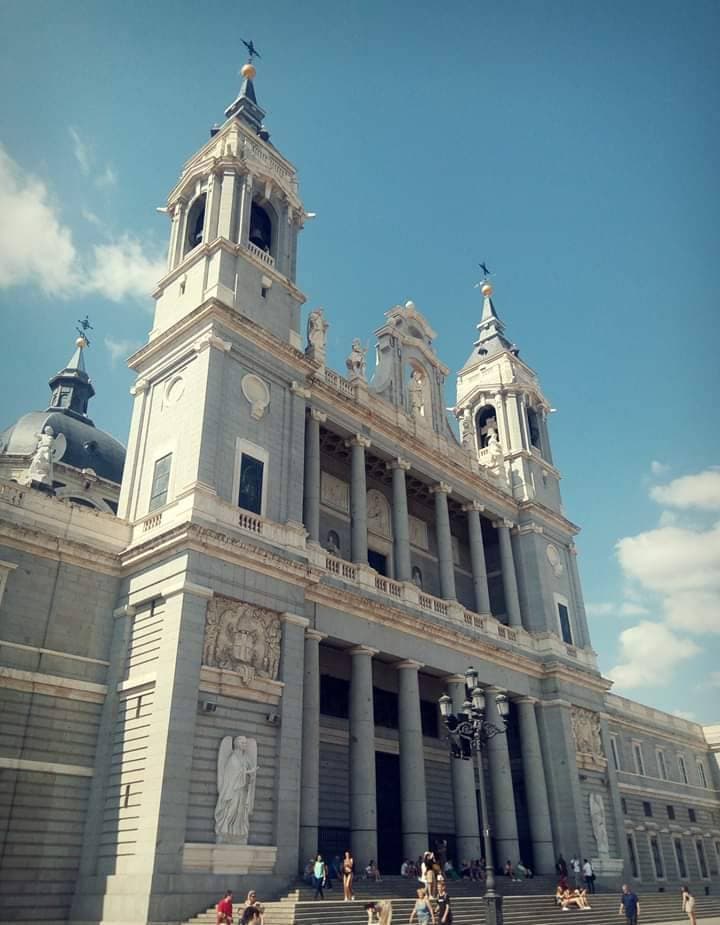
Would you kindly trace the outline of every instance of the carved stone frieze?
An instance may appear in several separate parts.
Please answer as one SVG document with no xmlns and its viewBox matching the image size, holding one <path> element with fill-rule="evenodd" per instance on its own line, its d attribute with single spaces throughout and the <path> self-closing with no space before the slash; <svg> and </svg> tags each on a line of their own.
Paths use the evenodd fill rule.
<svg viewBox="0 0 720 925">
<path fill-rule="evenodd" d="M 221 596 L 215 596 L 208 602 L 206 614 L 203 662 L 206 665 L 231 671 L 237 674 L 246 686 L 256 679 L 277 680 L 280 656 L 281 626 L 279 615 L 273 611 Z"/>
<path fill-rule="evenodd" d="M 606 766 L 606 760 L 603 749 L 600 731 L 600 718 L 597 713 L 573 705 L 572 710 L 572 724 L 579 766 L 602 767 Z"/>
</svg>

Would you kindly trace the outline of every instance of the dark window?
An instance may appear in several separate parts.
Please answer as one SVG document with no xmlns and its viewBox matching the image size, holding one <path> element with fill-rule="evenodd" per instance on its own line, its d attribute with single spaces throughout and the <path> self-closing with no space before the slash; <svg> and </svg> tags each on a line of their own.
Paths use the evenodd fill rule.
<svg viewBox="0 0 720 925">
<path fill-rule="evenodd" d="M 535 410 L 528 407 L 527 412 L 528 426 L 531 445 L 541 450 L 541 440 L 538 416 Z"/>
<path fill-rule="evenodd" d="M 254 202 L 251 209 L 249 236 L 250 242 L 266 253 L 270 254 L 272 247 L 272 221 L 267 211 L 261 206 Z"/>
<path fill-rule="evenodd" d="M 566 605 L 558 602 L 558 612 L 561 629 L 562 638 L 565 643 L 571 645 L 573 644 L 572 634 L 571 629 L 568 609 Z"/>
<path fill-rule="evenodd" d="M 374 687 L 373 690 L 373 699 L 374 719 L 375 725 L 393 729 L 398 729 L 398 694 Z"/>
<path fill-rule="evenodd" d="M 675 813 L 674 806 L 670 805 L 667 805 L 667 815 L 669 820 L 674 820 L 675 818 Z"/>
<path fill-rule="evenodd" d="M 103 500 L 107 505 L 113 513 L 117 515 L 118 509 L 118 502 L 105 498 Z"/>
<path fill-rule="evenodd" d="M 382 576 L 387 576 L 387 557 L 384 555 L 374 550 L 370 549 L 368 551 L 368 565 Z"/>
<path fill-rule="evenodd" d="M 320 712 L 325 715 L 346 719 L 349 715 L 349 693 L 350 683 L 346 680 L 327 675 L 321 674 L 320 679 Z"/>
<path fill-rule="evenodd" d="M 643 801 L 643 808 L 644 816 L 648 817 L 652 817 L 653 813 L 652 812 L 652 807 L 651 802 Z"/>
<path fill-rule="evenodd" d="M 687 865 L 685 862 L 685 853 L 683 846 L 682 839 L 676 838 L 673 842 L 675 846 L 675 857 L 677 861 L 678 870 L 680 871 L 680 877 L 683 881 L 687 876 Z"/>
<path fill-rule="evenodd" d="M 630 864 L 632 876 L 635 878 L 639 878 L 639 871 L 634 839 L 629 833 L 627 836 L 627 841 L 628 857 Z"/>
<path fill-rule="evenodd" d="M 485 405 L 478 412 L 475 418 L 477 444 L 480 449 L 485 449 L 493 442 L 499 439 L 496 411 L 493 405 Z"/>
<path fill-rule="evenodd" d="M 437 704 L 431 701 L 421 700 L 420 704 L 422 732 L 424 736 L 438 738 L 439 734 L 438 709 Z"/>
<path fill-rule="evenodd" d="M 688 808 L 688 817 L 690 822 L 694 823 L 697 821 L 696 818 L 696 812 L 694 808 Z"/>
<path fill-rule="evenodd" d="M 703 841 L 699 839 L 695 842 L 701 878 L 706 879 L 708 878 L 708 871 Z"/>
<path fill-rule="evenodd" d="M 202 243 L 203 239 L 206 201 L 206 195 L 203 194 L 195 200 L 190 209 L 188 215 L 185 253 Z"/>
<path fill-rule="evenodd" d="M 170 474 L 172 458 L 171 453 L 162 457 L 155 462 L 148 510 L 151 511 L 163 506 L 167 501 Z"/>
<path fill-rule="evenodd" d="M 682 756 L 679 756 L 678 763 L 683 783 L 688 784 L 688 779 L 686 767 L 684 759 Z"/>
<path fill-rule="evenodd" d="M 262 511 L 262 495 L 264 464 L 263 462 L 243 452 L 241 462 L 240 483 L 238 503 L 239 507 L 259 515 Z"/>
<path fill-rule="evenodd" d="M 627 801 L 625 797 L 621 798 L 621 806 L 623 814 L 625 815 L 629 814 L 628 813 Z"/>
<path fill-rule="evenodd" d="M 650 844 L 654 867 L 656 877 L 660 879 L 665 877 L 662 857 L 657 836 L 653 835 L 650 838 Z"/>
</svg>

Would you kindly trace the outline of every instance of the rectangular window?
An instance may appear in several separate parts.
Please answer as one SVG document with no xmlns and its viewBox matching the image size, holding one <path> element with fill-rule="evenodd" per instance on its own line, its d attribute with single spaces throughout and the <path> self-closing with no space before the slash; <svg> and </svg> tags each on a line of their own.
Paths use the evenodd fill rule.
<svg viewBox="0 0 720 925">
<path fill-rule="evenodd" d="M 398 697 L 396 693 L 373 687 L 373 699 L 374 721 L 376 726 L 380 726 L 392 729 L 397 729 L 399 720 Z"/>
<path fill-rule="evenodd" d="M 246 453 L 242 453 L 240 472 L 240 481 L 238 499 L 238 506 L 258 515 L 262 514 L 262 506 L 264 462 Z"/>
<path fill-rule="evenodd" d="M 703 788 L 707 788 L 707 780 L 704 765 L 699 762 L 697 766 L 698 776 L 700 783 Z"/>
<path fill-rule="evenodd" d="M 690 822 L 692 823 L 696 823 L 697 819 L 696 818 L 696 812 L 694 808 L 688 808 L 688 817 Z"/>
<path fill-rule="evenodd" d="M 684 854 L 684 850 L 681 838 L 677 838 L 673 839 L 675 855 L 680 879 L 686 879 L 688 875 L 687 872 L 687 867 Z"/>
<path fill-rule="evenodd" d="M 657 759 L 658 769 L 659 775 L 662 780 L 667 780 L 667 772 L 665 758 L 664 753 L 658 749 L 657 753 Z"/>
<path fill-rule="evenodd" d="M 559 603 L 557 605 L 562 639 L 566 644 L 573 645 L 573 641 L 568 608 L 565 604 Z"/>
<path fill-rule="evenodd" d="M 341 718 L 349 718 L 349 696 L 350 682 L 346 680 L 327 675 L 321 674 L 320 679 L 320 714 Z"/>
<path fill-rule="evenodd" d="M 627 834 L 627 840 L 628 858 L 630 865 L 631 873 L 633 878 L 639 879 L 639 868 L 634 838 L 632 834 Z"/>
<path fill-rule="evenodd" d="M 439 738 L 438 708 L 436 703 L 431 701 L 421 700 L 420 702 L 422 730 L 423 736 L 435 738 Z"/>
<path fill-rule="evenodd" d="M 647 801 L 643 801 L 643 811 L 645 817 L 652 817 L 653 813 L 652 812 L 652 807 L 651 803 Z"/>
<path fill-rule="evenodd" d="M 610 738 L 611 752 L 614 767 L 617 771 L 621 770 L 621 763 L 620 765 L 618 746 L 617 739 L 614 735 Z"/>
<path fill-rule="evenodd" d="M 678 756 L 678 764 L 680 772 L 682 782 L 688 785 L 688 779 L 686 767 L 684 759 L 682 756 Z"/>
<path fill-rule="evenodd" d="M 148 510 L 151 512 L 161 507 L 167 503 L 171 465 L 172 459 L 172 452 L 156 460 L 154 467 L 149 504 Z"/>
<path fill-rule="evenodd" d="M 675 818 L 675 813 L 674 806 L 672 805 L 667 805 L 667 815 L 669 820 L 674 820 Z"/>
<path fill-rule="evenodd" d="M 621 800 L 621 805 L 622 811 L 624 815 L 628 815 L 628 811 L 627 802 L 626 798 L 622 797 Z"/>
<path fill-rule="evenodd" d="M 703 841 L 697 838 L 695 845 L 697 856 L 700 875 L 702 879 L 708 879 L 708 870 Z"/>
<path fill-rule="evenodd" d="M 634 742 L 633 745 L 633 753 L 634 755 L 636 774 L 644 776 L 645 772 L 642 750 L 640 743 Z"/>
<path fill-rule="evenodd" d="M 651 835 L 649 839 L 650 843 L 650 848 L 656 879 L 664 879 L 665 875 L 663 861 L 658 837 L 655 835 Z"/>
</svg>

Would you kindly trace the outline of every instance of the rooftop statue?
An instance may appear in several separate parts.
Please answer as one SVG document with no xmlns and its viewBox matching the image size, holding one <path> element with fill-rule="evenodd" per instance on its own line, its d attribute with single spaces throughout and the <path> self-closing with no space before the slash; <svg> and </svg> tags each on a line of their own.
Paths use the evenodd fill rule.
<svg viewBox="0 0 720 925">
<path fill-rule="evenodd" d="M 361 339 L 355 338 L 352 343 L 351 353 L 346 360 L 346 364 L 349 374 L 350 380 L 366 380 L 366 357 L 367 349 L 362 347 Z"/>
</svg>

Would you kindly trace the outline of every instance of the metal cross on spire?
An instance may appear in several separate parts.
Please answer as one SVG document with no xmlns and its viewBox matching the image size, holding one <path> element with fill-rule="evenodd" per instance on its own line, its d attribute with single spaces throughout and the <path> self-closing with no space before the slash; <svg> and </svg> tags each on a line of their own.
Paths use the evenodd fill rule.
<svg viewBox="0 0 720 925">
<path fill-rule="evenodd" d="M 86 315 L 84 320 L 78 320 L 76 330 L 85 341 L 86 346 L 90 346 L 90 342 L 87 336 L 87 330 L 93 330 L 93 327 L 89 321 L 88 315 Z"/>
<path fill-rule="evenodd" d="M 246 41 L 243 39 L 241 39 L 242 43 L 244 44 L 248 51 L 248 60 L 251 64 L 253 57 L 261 57 L 260 53 L 256 49 L 252 40 Z"/>
</svg>

